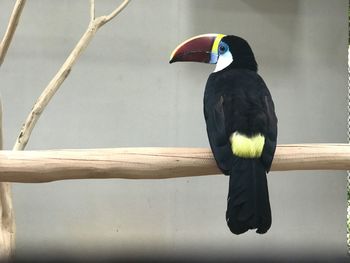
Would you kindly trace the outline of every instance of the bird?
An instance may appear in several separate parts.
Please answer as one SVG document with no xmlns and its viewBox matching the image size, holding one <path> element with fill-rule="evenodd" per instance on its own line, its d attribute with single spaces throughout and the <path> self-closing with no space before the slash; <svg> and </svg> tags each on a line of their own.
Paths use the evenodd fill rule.
<svg viewBox="0 0 350 263">
<path fill-rule="evenodd" d="M 232 233 L 238 235 L 256 229 L 256 233 L 263 234 L 270 229 L 272 221 L 267 178 L 267 174 L 270 170 L 276 147 L 277 139 L 277 119 L 274 103 L 269 90 L 263 79 L 258 73 L 258 66 L 253 52 L 247 41 L 239 36 L 214 33 L 195 36 L 179 44 L 171 54 L 169 63 L 180 62 L 198 62 L 212 64 L 216 64 L 214 72 L 209 75 L 204 92 L 204 115 L 209 142 L 216 164 L 223 174 L 229 176 L 229 183 L 227 199 L 226 220 L 228 227 Z"/>
</svg>

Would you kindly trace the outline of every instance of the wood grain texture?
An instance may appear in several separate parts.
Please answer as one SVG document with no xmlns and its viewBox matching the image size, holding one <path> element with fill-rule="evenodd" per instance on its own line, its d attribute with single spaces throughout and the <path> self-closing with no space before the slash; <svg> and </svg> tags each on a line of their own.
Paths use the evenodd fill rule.
<svg viewBox="0 0 350 263">
<path fill-rule="evenodd" d="M 136 179 L 159 179 L 220 174 L 210 150 L 206 148 L 153 148 L 127 148 L 105 149 L 58 150 L 38 151 L 0 151 L 0 181 L 28 183 L 37 183 L 73 179 L 100 179 L 113 178 Z M 278 145 L 271 171 L 304 170 L 350 170 L 350 145 L 346 144 L 293 144 L 291 145 Z"/>
<path fill-rule="evenodd" d="M 0 261 L 5 262 L 9 261 L 13 258 L 15 249 L 15 224 L 13 206 L 12 201 L 11 184 L 0 181 Z M 8 50 L 12 41 L 14 35 L 22 13 L 26 0 L 16 0 L 4 35 L 0 43 L 0 66 L 2 65 L 6 56 Z M 2 107 L 0 109 L 0 149 L 2 149 L 3 142 L 2 131 Z"/>
<path fill-rule="evenodd" d="M 14 213 L 12 201 L 12 195 L 11 186 L 9 182 L 4 182 L 0 180 L 0 262 L 7 262 L 11 260 L 14 256 L 15 244 L 15 228 Z M 0 151 L 3 147 L 3 129 L 2 114 L 2 110 L 1 97 L 0 100 Z"/>
</svg>

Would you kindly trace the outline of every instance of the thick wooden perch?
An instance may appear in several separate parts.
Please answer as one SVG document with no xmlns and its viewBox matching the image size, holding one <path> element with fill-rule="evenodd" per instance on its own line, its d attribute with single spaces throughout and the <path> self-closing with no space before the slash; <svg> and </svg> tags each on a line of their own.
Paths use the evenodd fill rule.
<svg viewBox="0 0 350 263">
<path fill-rule="evenodd" d="M 115 149 L 66 150 L 34 151 L 0 151 L 0 181 L 28 183 L 37 183 L 71 179 L 93 179 L 114 178 L 137 179 L 158 179 L 221 174 L 215 164 L 210 150 L 206 148 L 119 148 Z M 350 145 L 346 144 L 291 144 L 291 145 L 278 145 L 272 167 L 272 171 L 301 170 L 350 170 Z"/>
</svg>

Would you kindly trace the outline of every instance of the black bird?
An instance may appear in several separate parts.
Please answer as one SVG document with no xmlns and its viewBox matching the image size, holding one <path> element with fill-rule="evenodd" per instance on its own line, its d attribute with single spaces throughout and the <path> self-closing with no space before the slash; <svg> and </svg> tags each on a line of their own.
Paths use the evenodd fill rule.
<svg viewBox="0 0 350 263">
<path fill-rule="evenodd" d="M 246 40 L 234 35 L 212 34 L 203 34 L 182 42 L 171 54 L 170 63 L 181 61 L 190 61 L 216 64 L 215 70 L 208 78 L 204 95 L 204 113 L 210 146 L 219 169 L 226 175 L 230 175 L 226 217 L 227 225 L 232 233 L 237 234 L 243 233 L 250 229 L 257 229 L 256 232 L 262 234 L 267 232 L 271 225 L 271 212 L 266 174 L 269 172 L 276 148 L 277 132 L 277 119 L 273 101 L 269 91 L 264 81 L 257 73 L 258 66 L 251 48 Z"/>
</svg>

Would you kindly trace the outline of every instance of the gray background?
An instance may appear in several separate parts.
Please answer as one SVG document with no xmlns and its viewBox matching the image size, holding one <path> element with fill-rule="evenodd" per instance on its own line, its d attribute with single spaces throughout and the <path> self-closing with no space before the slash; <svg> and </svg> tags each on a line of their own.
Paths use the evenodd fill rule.
<svg viewBox="0 0 350 263">
<path fill-rule="evenodd" d="M 134 0 L 117 18 L 100 30 L 42 116 L 33 133 L 27 149 L 122 147 L 131 146 L 171 146 L 208 147 L 202 111 L 202 99 L 205 82 L 214 66 L 188 63 L 168 64 L 169 54 L 180 42 L 194 35 L 212 32 L 238 35 L 247 39 L 255 52 L 261 74 L 267 83 L 274 98 L 279 119 L 279 143 L 346 142 L 347 30 L 347 0 L 320 0 L 298 1 L 284 0 L 188 1 Z M 253 232 L 239 236 L 232 235 L 226 226 L 225 216 L 228 177 L 215 176 L 161 180 L 92 180 L 70 181 L 41 184 L 14 184 L 13 189 L 17 228 L 17 255 L 21 257 L 28 254 L 44 256 L 55 253 L 85 258 L 94 255 L 169 255 L 203 255 L 208 259 L 223 256 L 235 257 L 248 255 L 282 257 L 283 253 L 295 256 L 320 252 L 325 258 L 346 257 L 346 173 L 330 171 L 273 172 L 268 176 L 273 217 L 272 229 L 265 235 L 258 235 Z M 4 109 L 5 149 L 11 149 L 22 123 L 36 99 L 63 62 L 86 28 L 89 17 L 89 1 L 55 1 L 33 0 L 27 2 L 18 30 L 5 62 L 0 71 L 0 85 Z M 14 1 L 0 1 L 0 34 L 4 32 Z M 119 1 L 96 1 L 98 15 L 112 10 Z"/>
</svg>

